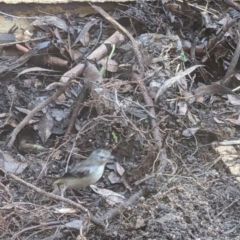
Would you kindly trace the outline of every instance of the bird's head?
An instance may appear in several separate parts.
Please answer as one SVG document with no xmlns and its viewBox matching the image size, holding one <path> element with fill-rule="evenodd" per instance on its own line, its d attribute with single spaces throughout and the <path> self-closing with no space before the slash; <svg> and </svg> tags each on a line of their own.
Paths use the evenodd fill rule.
<svg viewBox="0 0 240 240">
<path fill-rule="evenodd" d="M 91 154 L 88 159 L 96 164 L 103 165 L 101 164 L 106 164 L 109 160 L 113 160 L 115 159 L 113 155 L 109 151 L 102 149 L 97 149 L 99 150 L 94 150 Z"/>
</svg>

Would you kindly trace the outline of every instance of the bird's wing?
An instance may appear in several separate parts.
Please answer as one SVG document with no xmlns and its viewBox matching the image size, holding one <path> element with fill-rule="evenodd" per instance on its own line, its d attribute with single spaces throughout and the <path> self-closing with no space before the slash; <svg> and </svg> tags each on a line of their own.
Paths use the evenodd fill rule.
<svg viewBox="0 0 240 240">
<path fill-rule="evenodd" d="M 69 174 L 74 177 L 81 178 L 86 177 L 90 174 L 91 174 L 92 171 L 91 164 L 88 165 L 88 164 L 77 163 L 73 168 L 74 169 L 72 169 L 67 173 L 65 174 Z"/>
</svg>

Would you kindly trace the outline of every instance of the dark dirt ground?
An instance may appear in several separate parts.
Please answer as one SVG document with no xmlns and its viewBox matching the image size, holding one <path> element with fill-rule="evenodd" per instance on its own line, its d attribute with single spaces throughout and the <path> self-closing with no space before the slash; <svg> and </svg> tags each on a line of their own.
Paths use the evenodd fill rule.
<svg viewBox="0 0 240 240">
<path fill-rule="evenodd" d="M 84 17 L 59 15 L 69 29 L 57 25 L 61 21 L 56 19 L 44 26 L 40 24 L 34 25 L 32 38 L 45 37 L 44 39 L 20 44 L 28 49 L 38 49 L 28 52 L 30 58 L 15 44 L 3 48 L 1 57 L 0 104 L 0 145 L 1 149 L 0 166 L 0 239 L 144 239 L 152 240 L 159 239 L 240 239 L 240 193 L 239 172 L 233 171 L 233 167 L 239 168 L 239 145 L 228 146 L 226 155 L 222 156 L 221 142 L 225 140 L 239 140 L 239 99 L 237 90 L 233 92 L 239 85 L 239 58 L 232 63 L 233 56 L 237 56 L 238 52 L 237 48 L 239 40 L 238 11 L 229 6 L 232 1 L 210 1 L 208 6 L 202 5 L 202 1 L 195 1 L 195 6 L 193 1 L 161 1 L 153 3 L 138 3 L 126 6 L 124 10 L 116 10 L 109 14 L 130 32 L 134 38 L 141 53 L 144 67 L 142 76 L 133 43 L 127 39 L 116 47 L 109 66 L 98 85 L 105 90 L 96 96 L 92 85 L 86 92 L 82 86 L 88 81 L 95 82 L 97 78 L 87 74 L 76 75 L 72 84 L 55 100 L 36 113 L 29 123 L 25 124 L 18 134 L 13 146 L 8 145 L 12 132 L 32 109 L 54 94 L 58 90 L 62 75 L 81 62 L 101 70 L 101 63 L 93 60 L 86 60 L 90 53 L 114 33 L 116 29 L 99 14 Z M 98 148 L 110 149 L 116 158 L 117 165 L 107 165 L 103 176 L 96 185 L 124 196 L 127 202 L 122 205 L 118 204 L 111 206 L 104 198 L 89 187 L 66 192 L 67 198 L 77 203 L 83 202 L 83 206 L 107 228 L 101 228 L 96 222 L 91 223 L 87 215 L 78 208 L 45 195 L 53 190 L 52 184 L 53 180 L 64 174 L 66 166 L 81 160 Z M 149 105 L 134 74 L 139 74 L 153 105 Z M 77 97 L 81 91 L 86 93 L 80 101 L 80 109 L 72 123 L 70 119 L 78 103 Z M 83 29 L 93 18 L 99 20 L 86 29 L 85 37 L 73 44 Z M 168 85 L 155 101 L 156 95 L 168 80 L 175 76 L 179 76 L 172 84 Z M 11 177 L 15 176 L 46 192 L 41 193 Z M 196 65 L 204 65 L 187 73 L 179 74 Z M 42 48 L 38 45 L 50 41 L 48 47 Z M 230 165 L 223 159 L 230 159 L 230 155 L 234 157 Z M 68 126 L 74 123 L 71 132 L 66 134 Z M 123 175 L 119 169 L 119 165 L 125 170 Z M 109 180 L 113 173 L 115 183 Z M 26 61 L 18 60 L 23 54 Z M 150 109 L 155 109 L 154 117 Z M 64 208 L 67 212 L 57 212 Z M 234 65 L 233 71 L 227 71 Z M 43 69 L 31 69 L 39 66 Z M 52 89 L 47 88 L 51 83 Z"/>
</svg>

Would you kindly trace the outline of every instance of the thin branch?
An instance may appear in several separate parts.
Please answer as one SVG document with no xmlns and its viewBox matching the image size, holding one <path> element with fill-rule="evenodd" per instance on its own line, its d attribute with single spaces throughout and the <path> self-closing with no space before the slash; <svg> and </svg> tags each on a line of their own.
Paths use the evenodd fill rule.
<svg viewBox="0 0 240 240">
<path fill-rule="evenodd" d="M 59 89 L 50 97 L 44 101 L 42 102 L 38 105 L 22 120 L 13 131 L 10 136 L 10 140 L 8 141 L 7 146 L 10 149 L 12 147 L 14 142 L 16 138 L 18 133 L 26 126 L 35 114 L 49 104 L 57 99 L 67 88 L 71 83 L 72 82 L 69 82 L 64 85 L 64 86 Z"/>
<path fill-rule="evenodd" d="M 91 222 L 98 226 L 102 228 L 105 228 L 105 224 L 95 217 L 91 215 L 91 214 L 88 209 L 79 204 L 74 202 L 70 200 L 54 194 L 53 193 L 49 193 L 27 182 L 22 179 L 11 173 L 6 173 L 7 175 L 8 176 L 21 184 L 22 184 L 32 189 L 40 194 L 56 200 L 64 202 L 73 206 L 87 214 Z M 2 168 L 1 170 L 4 172 Z"/>
</svg>

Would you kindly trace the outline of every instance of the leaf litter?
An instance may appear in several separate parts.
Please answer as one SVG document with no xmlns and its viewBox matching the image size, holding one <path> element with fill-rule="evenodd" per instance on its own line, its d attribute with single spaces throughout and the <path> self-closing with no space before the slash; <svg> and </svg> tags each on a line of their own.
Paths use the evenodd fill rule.
<svg viewBox="0 0 240 240">
<path fill-rule="evenodd" d="M 1 152 L 0 173 L 1 208 L 0 217 L 1 239 L 78 239 L 84 237 L 94 239 L 238 239 L 240 232 L 239 219 L 240 201 L 239 125 L 239 75 L 238 71 L 239 37 L 237 22 L 240 7 L 232 1 L 209 2 L 204 5 L 202 1 L 158 1 L 158 3 L 144 2 L 128 5 L 113 12 L 106 13 L 100 7 L 92 6 L 98 14 L 81 17 L 74 15 L 40 16 L 22 33 L 15 34 L 15 43 L 11 35 L 11 42 L 3 44 L 0 72 L 1 76 L 0 113 L 0 144 Z M 102 178 L 95 186 L 67 191 L 66 202 L 52 195 L 52 181 L 64 174 L 66 169 L 85 158 L 96 148 L 109 149 L 116 158 L 116 163 L 108 165 Z"/>
</svg>

